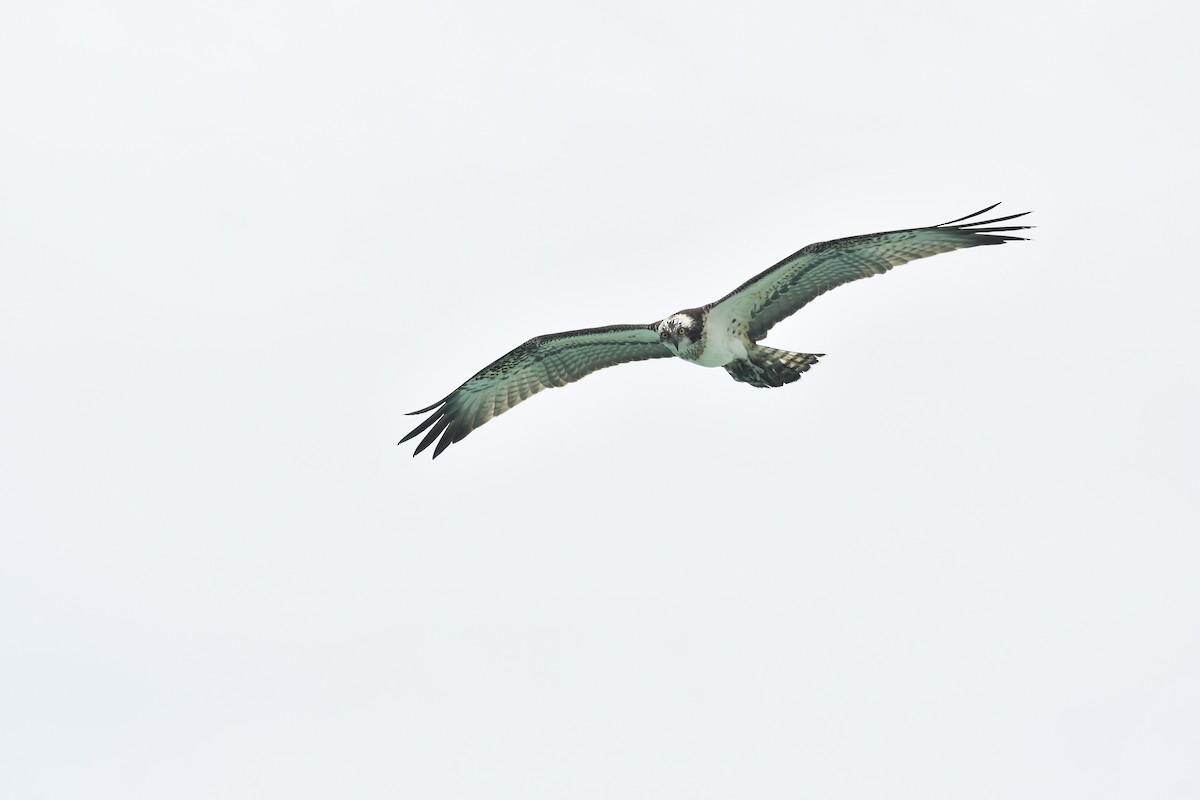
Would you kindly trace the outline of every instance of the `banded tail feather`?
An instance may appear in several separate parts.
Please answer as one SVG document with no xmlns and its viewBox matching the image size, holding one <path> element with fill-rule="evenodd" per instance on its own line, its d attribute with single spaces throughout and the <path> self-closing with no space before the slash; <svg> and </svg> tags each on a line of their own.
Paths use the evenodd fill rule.
<svg viewBox="0 0 1200 800">
<path fill-rule="evenodd" d="M 746 348 L 748 357 L 733 361 L 725 365 L 727 372 L 736 380 L 760 388 L 777 388 L 796 381 L 825 355 L 793 352 L 756 344 Z"/>
</svg>

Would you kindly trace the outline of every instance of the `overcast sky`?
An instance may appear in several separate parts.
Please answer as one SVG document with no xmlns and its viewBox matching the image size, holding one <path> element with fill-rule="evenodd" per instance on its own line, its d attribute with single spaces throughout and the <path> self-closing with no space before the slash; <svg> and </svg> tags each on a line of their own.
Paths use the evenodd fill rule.
<svg viewBox="0 0 1200 800">
<path fill-rule="evenodd" d="M 1182 3 L 610 3 L 240 2 L 91 4 L 14 2 L 0 16 L 0 615 L 0 796 L 15 798 L 1200 798 L 1200 463 L 1196 236 L 1196 11 Z M 418 419 L 402 415 L 438 399 L 494 358 L 535 334 L 610 323 L 645 322 L 716 298 L 809 241 L 946 221 L 999 201 L 1003 212 L 1032 211 L 1033 240 L 939 256 L 833 291 L 772 331 L 768 344 L 828 356 L 797 384 L 764 392 L 674 359 L 621 366 L 532 399 L 431 461 L 395 443 Z"/>
</svg>

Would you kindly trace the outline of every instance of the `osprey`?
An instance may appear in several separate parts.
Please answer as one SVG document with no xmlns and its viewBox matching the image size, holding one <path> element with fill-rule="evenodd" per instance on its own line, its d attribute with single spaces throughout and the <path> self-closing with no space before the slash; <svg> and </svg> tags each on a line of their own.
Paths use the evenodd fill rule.
<svg viewBox="0 0 1200 800">
<path fill-rule="evenodd" d="M 1008 233 L 1032 227 L 1023 225 L 997 226 L 1030 212 L 968 222 L 994 209 L 998 204 L 940 225 L 855 236 L 808 245 L 742 284 L 731 293 L 709 305 L 686 309 L 649 324 L 614 325 L 536 336 L 488 365 L 440 401 L 411 414 L 433 413 L 399 442 L 407 441 L 427 430 L 413 456 L 437 440 L 434 458 L 483 424 L 545 388 L 564 386 L 600 369 L 624 363 L 673 356 L 704 367 L 723 367 L 733 379 L 757 387 L 779 387 L 797 380 L 824 355 L 791 352 L 758 344 L 773 326 L 825 292 L 847 282 L 876 275 L 913 260 L 959 249 L 1025 239 Z"/>
</svg>

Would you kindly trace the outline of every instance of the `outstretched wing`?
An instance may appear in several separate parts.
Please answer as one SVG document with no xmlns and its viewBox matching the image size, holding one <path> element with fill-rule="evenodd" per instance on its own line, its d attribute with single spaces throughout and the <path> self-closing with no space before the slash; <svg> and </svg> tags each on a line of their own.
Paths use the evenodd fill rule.
<svg viewBox="0 0 1200 800">
<path fill-rule="evenodd" d="M 965 223 L 994 209 L 998 203 L 978 212 L 936 226 L 870 234 L 811 244 L 754 277 L 725 297 L 710 306 L 709 321 L 728 324 L 740 319 L 751 341 L 761 339 L 778 322 L 794 313 L 824 292 L 848 282 L 884 273 L 893 267 L 913 260 L 968 247 L 999 244 L 1025 238 L 1006 234 L 1032 226 L 996 226 L 1000 223 L 1024 216 L 1029 212 Z"/>
<path fill-rule="evenodd" d="M 440 437 L 433 454 L 435 458 L 451 444 L 460 441 L 476 428 L 545 388 L 564 386 L 600 369 L 628 362 L 673 356 L 651 325 L 618 325 L 543 335 L 529 340 L 484 368 L 441 401 L 411 414 L 433 413 L 399 442 L 402 443 L 429 429 L 414 452 L 414 457 Z"/>
</svg>

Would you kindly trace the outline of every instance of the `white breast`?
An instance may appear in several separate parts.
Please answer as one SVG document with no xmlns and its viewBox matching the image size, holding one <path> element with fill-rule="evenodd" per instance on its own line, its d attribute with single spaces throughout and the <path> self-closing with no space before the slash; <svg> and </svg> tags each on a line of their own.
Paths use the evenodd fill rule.
<svg viewBox="0 0 1200 800">
<path fill-rule="evenodd" d="M 725 318 L 721 315 L 711 313 L 705 321 L 704 332 L 705 347 L 701 355 L 693 363 L 707 367 L 720 367 L 732 361 L 747 358 L 745 331 L 746 327 L 744 320 L 729 318 Z"/>
</svg>

